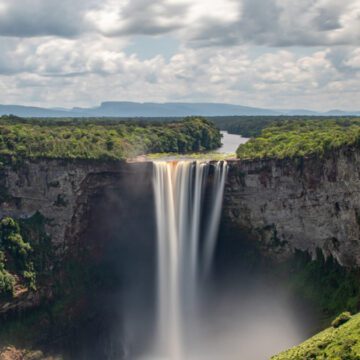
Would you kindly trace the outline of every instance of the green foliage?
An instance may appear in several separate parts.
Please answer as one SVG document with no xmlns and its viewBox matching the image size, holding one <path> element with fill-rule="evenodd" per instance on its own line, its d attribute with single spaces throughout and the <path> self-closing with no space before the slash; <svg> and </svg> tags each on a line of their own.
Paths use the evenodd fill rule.
<svg viewBox="0 0 360 360">
<path fill-rule="evenodd" d="M 244 159 L 263 158 L 275 158 L 298 157 L 314 154 L 321 156 L 327 151 L 339 148 L 345 145 L 356 145 L 360 144 L 360 119 L 352 119 L 313 120 L 293 121 L 282 121 L 274 124 L 267 128 L 263 129 L 260 136 L 251 140 L 245 144 L 239 146 L 237 153 L 238 158 Z"/>
<path fill-rule="evenodd" d="M 0 295 L 11 296 L 13 295 L 15 280 L 13 276 L 5 270 L 5 255 L 3 251 L 0 251 Z"/>
<path fill-rule="evenodd" d="M 11 272 L 18 274 L 23 277 L 23 278 L 31 290 L 36 290 L 36 277 L 33 263 L 31 259 L 32 249 L 31 245 L 25 241 L 20 233 L 20 228 L 17 222 L 13 219 L 9 217 L 5 217 L 0 222 L 0 249 L 1 253 L 0 260 L 3 276 L 3 286 L 0 285 L 0 294 L 8 294 L 11 286 L 11 293 L 15 283 L 13 275 L 6 271 L 5 268 L 6 260 L 11 260 L 10 267 Z"/>
<path fill-rule="evenodd" d="M 30 243 L 33 250 L 32 253 L 32 262 L 33 262 L 35 271 L 38 277 L 51 276 L 51 269 L 56 265 L 54 262 L 54 249 L 51 240 L 50 236 L 46 233 L 45 228 L 46 224 L 50 222 L 48 219 L 43 216 L 40 212 L 36 212 L 32 217 L 24 219 L 19 219 L 20 231 L 24 238 Z"/>
<path fill-rule="evenodd" d="M 321 121 L 334 120 L 343 122 L 352 121 L 355 117 L 340 117 L 308 116 L 287 116 L 283 115 L 281 116 L 226 116 L 208 117 L 219 129 L 227 131 L 231 134 L 237 134 L 248 138 L 257 137 L 261 135 L 262 130 L 268 127 L 286 122 L 312 121 L 316 120 Z"/>
<path fill-rule="evenodd" d="M 0 295 L 9 296 L 13 296 L 15 283 L 15 278 L 10 273 L 5 270 L 0 270 Z"/>
<path fill-rule="evenodd" d="M 324 360 L 328 359 L 335 360 L 360 360 L 360 314 L 357 314 L 349 319 L 346 323 L 339 327 L 331 327 L 322 332 L 300 345 L 271 358 L 271 360 Z"/>
<path fill-rule="evenodd" d="M 199 151 L 215 149 L 221 145 L 221 137 L 219 132 L 212 123 L 203 118 L 195 117 L 187 118 L 180 122 L 168 123 L 152 123 L 109 121 L 61 120 L 27 120 L 14 117 L 1 117 L 0 122 L 0 156 L 10 156 L 36 158 L 40 157 L 53 158 L 111 159 L 122 159 L 146 153 L 163 152 L 183 153 L 193 151 Z"/>
<path fill-rule="evenodd" d="M 347 310 L 354 314 L 360 310 L 360 278 L 359 270 L 353 270 L 347 269 L 341 266 L 332 258 L 325 259 L 319 250 L 316 260 L 312 260 L 308 254 L 298 251 L 293 259 L 286 266 L 286 271 L 289 275 L 290 285 L 291 289 L 301 297 L 310 301 L 324 313 L 325 321 Z"/>
<path fill-rule="evenodd" d="M 282 117 L 266 116 L 230 116 L 228 117 L 210 117 L 209 119 L 214 122 L 214 124 L 222 130 L 227 131 L 231 134 L 235 134 L 243 136 L 248 138 L 255 137 L 260 135 L 263 129 L 278 121 L 283 121 L 287 118 Z"/>
<path fill-rule="evenodd" d="M 332 321 L 331 325 L 333 326 L 331 327 L 337 328 L 339 327 L 351 319 L 351 313 L 349 312 L 344 312 L 342 313 Z"/>
</svg>

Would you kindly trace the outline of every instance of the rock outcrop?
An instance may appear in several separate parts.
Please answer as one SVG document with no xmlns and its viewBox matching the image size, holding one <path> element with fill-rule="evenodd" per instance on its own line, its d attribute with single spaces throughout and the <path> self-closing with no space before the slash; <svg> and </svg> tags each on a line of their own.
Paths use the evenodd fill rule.
<svg viewBox="0 0 360 360">
<path fill-rule="evenodd" d="M 88 230 L 97 226 L 91 223 L 95 220 L 89 214 L 96 206 L 99 198 L 104 191 L 124 191 L 124 197 L 128 197 L 126 187 L 136 182 L 136 178 L 151 178 L 151 165 L 147 163 L 130 163 L 115 161 L 64 160 L 37 159 L 39 160 L 25 160 L 3 164 L 0 170 L 0 219 L 7 216 L 17 219 L 32 219 L 35 214 L 40 214 L 44 221 L 46 233 L 50 240 L 54 255 L 51 258 L 50 270 L 55 276 L 61 271 L 63 260 L 70 256 L 74 258 L 83 256 L 85 248 L 93 254 L 101 248 L 94 243 L 94 239 L 83 239 L 90 236 Z M 10 314 L 22 312 L 28 309 L 40 306 L 42 302 L 51 300 L 54 296 L 52 288 L 53 285 L 51 279 L 39 283 L 35 292 L 22 289 L 25 291 L 16 291 L 13 299 L 1 299 L 0 304 L 0 317 L 6 317 Z M 96 241 L 101 242 L 101 236 Z M 52 271 L 52 267 L 57 269 Z"/>
<path fill-rule="evenodd" d="M 321 157 L 315 157 L 278 160 L 231 161 L 225 197 L 225 217 L 239 228 L 252 234 L 259 241 L 263 249 L 279 258 L 287 258 L 296 250 L 307 251 L 315 257 L 318 248 L 326 256 L 332 256 L 342 265 L 351 267 L 360 265 L 360 154 L 357 148 L 344 148 Z"/>
<path fill-rule="evenodd" d="M 102 189 L 112 187 L 121 188 L 122 182 L 131 174 L 135 174 L 139 166 L 143 168 L 150 165 L 112 161 L 70 160 L 57 160 L 43 159 L 41 160 L 24 160 L 19 164 L 3 166 L 0 173 L 0 218 L 7 216 L 15 218 L 29 218 L 39 211 L 47 219 L 46 230 L 59 255 L 66 253 L 69 244 L 73 244 L 80 234 L 86 224 L 86 212 L 89 206 L 88 199 Z"/>
</svg>

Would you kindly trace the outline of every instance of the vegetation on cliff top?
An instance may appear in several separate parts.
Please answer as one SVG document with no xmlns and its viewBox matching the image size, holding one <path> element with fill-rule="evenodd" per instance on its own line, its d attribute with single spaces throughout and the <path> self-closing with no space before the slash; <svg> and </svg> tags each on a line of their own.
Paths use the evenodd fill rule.
<svg viewBox="0 0 360 360">
<path fill-rule="evenodd" d="M 22 157 L 36 158 L 40 157 L 53 158 L 109 159 L 123 159 L 146 153 L 163 152 L 182 153 L 215 149 L 221 145 L 221 136 L 219 131 L 212 122 L 200 117 L 187 118 L 180 122 L 168 123 L 153 123 L 101 121 L 66 120 L 62 121 L 44 120 L 28 120 L 10 116 L 5 116 L 0 119 L 0 155 Z"/>
<path fill-rule="evenodd" d="M 316 335 L 302 344 L 271 358 L 273 360 L 323 360 L 327 359 L 336 360 L 360 360 L 360 314 L 358 314 L 349 318 L 349 314 L 342 314 L 341 317 L 348 320 L 337 326 L 333 326 Z M 334 323 L 339 324 L 335 320 Z"/>
<path fill-rule="evenodd" d="M 236 134 L 248 138 L 256 137 L 260 135 L 262 130 L 267 127 L 277 122 L 288 120 L 300 120 L 300 118 L 296 118 L 277 116 L 228 116 L 220 117 L 210 117 L 209 119 L 214 122 L 216 126 L 222 130 L 227 131 L 231 134 Z"/>
<path fill-rule="evenodd" d="M 221 130 L 227 131 L 231 134 L 237 134 L 249 138 L 260 136 L 263 129 L 277 124 L 281 124 L 285 122 L 318 121 L 338 120 L 343 122 L 355 119 L 355 117 L 346 116 L 342 117 L 307 116 L 292 116 L 283 115 L 279 116 L 228 116 L 210 117 L 209 119 L 215 123 Z"/>
<path fill-rule="evenodd" d="M 285 121 L 275 123 L 267 128 L 263 129 L 260 136 L 252 139 L 245 144 L 239 146 L 237 153 L 238 158 L 242 159 L 281 158 L 310 155 L 313 154 L 322 155 L 327 151 L 339 148 L 345 145 L 358 145 L 360 142 L 360 119 L 352 119 L 314 120 L 292 121 Z"/>
</svg>

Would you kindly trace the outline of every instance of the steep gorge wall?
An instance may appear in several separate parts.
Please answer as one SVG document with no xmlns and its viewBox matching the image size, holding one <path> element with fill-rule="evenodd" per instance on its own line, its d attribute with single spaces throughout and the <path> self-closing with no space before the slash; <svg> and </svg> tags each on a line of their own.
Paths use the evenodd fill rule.
<svg viewBox="0 0 360 360">
<path fill-rule="evenodd" d="M 302 159 L 230 161 L 229 174 L 226 186 L 224 205 L 224 218 L 240 230 L 250 233 L 268 250 L 280 257 L 286 257 L 297 249 L 315 254 L 318 247 L 327 255 L 333 255 L 341 264 L 360 266 L 360 151 L 352 148 L 344 148 L 321 157 L 311 157 Z M 23 161 L 20 165 L 4 165 L 0 171 L 0 217 L 29 218 L 38 211 L 48 219 L 46 229 L 59 255 L 65 254 L 69 246 L 77 243 L 88 225 L 86 215 L 91 205 L 89 199 L 105 189 L 115 188 L 121 191 L 125 183 L 140 177 L 144 179 L 147 191 L 151 191 L 152 163 L 138 163 L 43 159 Z"/>
<path fill-rule="evenodd" d="M 251 233 L 254 238 L 259 241 L 263 249 L 281 259 L 286 259 L 296 250 L 307 251 L 315 257 L 317 249 L 321 250 L 325 256 L 332 256 L 345 266 L 360 266 L 360 154 L 357 148 L 345 148 L 332 152 L 321 158 L 317 157 L 277 160 L 231 161 L 225 196 L 224 217 L 239 229 Z"/>
<path fill-rule="evenodd" d="M 319 248 L 326 256 L 331 255 L 345 266 L 360 266 L 360 154 L 357 149 L 344 148 L 320 158 L 316 157 L 300 159 L 241 161 L 229 161 L 229 173 L 225 193 L 223 217 L 225 222 L 230 222 L 233 230 L 249 234 L 253 240 L 258 242 L 263 250 L 279 259 L 287 259 L 297 250 L 307 251 L 314 256 Z M 0 170 L 0 217 L 9 216 L 19 219 L 30 218 L 38 212 L 46 218 L 46 229 L 56 253 L 53 261 L 59 263 L 69 253 L 76 257 L 84 247 L 93 247 L 90 251 L 97 251 L 95 242 L 101 243 L 105 239 L 94 231 L 97 226 L 92 209 L 97 206 L 97 199 L 103 197 L 104 217 L 109 217 L 108 222 L 113 221 L 111 216 L 105 213 L 108 199 L 112 198 L 112 191 L 116 192 L 116 200 L 124 198 L 124 207 L 128 208 L 135 197 L 151 196 L 141 205 L 145 210 L 140 217 L 152 223 L 151 181 L 153 168 L 151 163 L 138 163 L 43 159 L 39 160 L 25 160 L 20 163 L 3 165 Z M 15 298 L 11 305 L 16 308 L 31 306 L 41 301 L 29 292 L 24 299 Z M 0 304 L 0 313 L 7 310 L 10 304 Z M 155 231 L 148 225 L 149 235 Z M 100 195 L 108 191 L 107 197 Z M 121 233 L 121 226 L 117 231 Z"/>
<path fill-rule="evenodd" d="M 74 244 L 86 225 L 86 213 L 89 209 L 89 198 L 106 188 L 114 188 L 121 189 L 123 183 L 127 181 L 131 174 L 135 175 L 140 172 L 145 173 L 150 173 L 149 164 L 131 164 L 124 162 L 108 162 L 81 160 L 54 160 L 44 159 L 42 160 L 26 160 L 19 164 L 3 166 L 0 172 L 0 201 L 0 217 L 9 216 L 16 218 L 29 218 L 39 211 L 47 219 L 46 230 L 59 255 L 66 253 L 70 244 Z"/>
<path fill-rule="evenodd" d="M 8 161 L 0 167 L 0 219 L 7 216 L 17 219 L 31 219 L 36 215 L 40 214 L 45 221 L 45 231 L 50 240 L 52 251 L 51 257 L 47 260 L 50 264 L 48 270 L 52 275 L 45 278 L 40 274 L 36 292 L 28 291 L 16 291 L 16 296 L 10 301 L 2 299 L 0 303 L 0 316 L 38 306 L 45 300 L 53 297 L 53 280 L 58 278 L 65 261 L 69 258 L 83 260 L 90 254 L 94 259 L 100 256 L 102 250 L 100 244 L 104 239 L 102 235 L 96 232 L 98 219 L 94 218 L 94 209 L 112 198 L 112 192 L 116 193 L 116 200 L 124 202 L 123 207 L 128 207 L 134 195 L 126 189 L 130 187 L 139 188 L 138 180 L 147 193 L 151 192 L 151 169 L 150 164 L 131 164 L 124 162 L 106 161 L 60 160 L 38 159 L 36 160 Z M 113 214 L 106 213 L 99 215 L 111 221 Z M 32 241 L 38 242 L 36 233 Z M 145 195 L 141 192 L 139 196 Z"/>
</svg>

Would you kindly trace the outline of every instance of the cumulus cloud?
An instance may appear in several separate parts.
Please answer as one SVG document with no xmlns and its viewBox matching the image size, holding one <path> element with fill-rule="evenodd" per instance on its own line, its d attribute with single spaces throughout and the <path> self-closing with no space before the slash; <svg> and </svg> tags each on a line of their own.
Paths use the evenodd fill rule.
<svg viewBox="0 0 360 360">
<path fill-rule="evenodd" d="M 59 1 L 53 0 L 0 0 L 0 35 L 4 36 L 27 37 L 52 35 L 64 37 L 70 37 L 78 35 L 89 30 L 90 24 L 86 23 L 85 15 L 87 11 L 99 2 L 95 0 L 76 0 L 78 1 L 66 0 Z"/>
<path fill-rule="evenodd" d="M 0 45 L 2 53 L 0 60 L 0 103 L 23 103 L 54 106 L 93 105 L 104 100 L 165 101 L 169 100 L 204 101 L 226 101 L 248 105 L 274 107 L 352 108 L 358 102 L 360 77 L 360 4 L 358 0 L 213 0 L 61 0 L 0 0 Z M 161 52 L 144 60 L 135 53 L 130 55 L 127 47 L 138 34 L 160 39 L 165 36 L 167 40 L 174 38 L 178 48 L 170 59 Z"/>
<path fill-rule="evenodd" d="M 345 65 L 353 69 L 360 71 L 360 48 L 358 48 L 354 50 L 349 54 L 344 62 Z"/>
<path fill-rule="evenodd" d="M 346 0 L 341 2 L 334 0 L 304 0 L 300 1 L 288 0 L 243 0 L 238 2 L 238 17 L 224 23 L 219 20 L 208 19 L 197 24 L 194 28 L 188 28 L 188 41 L 194 46 L 230 45 L 251 43 L 251 44 L 283 47 L 290 46 L 310 46 L 349 45 L 360 45 L 360 3 L 356 0 Z"/>
<path fill-rule="evenodd" d="M 2 102 L 24 103 L 24 99 L 38 105 L 45 104 L 60 106 L 93 105 L 105 100 L 162 101 L 172 100 L 193 101 L 221 101 L 259 106 L 278 107 L 297 107 L 301 105 L 312 108 L 342 106 L 353 107 L 356 102 L 360 77 L 360 69 L 358 61 L 359 49 L 343 53 L 342 59 L 337 63 L 332 60 L 337 56 L 330 48 L 300 56 L 288 50 L 267 51 L 255 56 L 250 56 L 247 47 L 238 46 L 216 52 L 212 48 L 194 49 L 182 49 L 167 62 L 161 54 L 147 60 L 141 60 L 135 55 L 127 55 L 115 39 L 103 39 L 94 43 L 90 37 L 83 39 L 60 39 L 49 38 L 45 41 L 31 46 L 20 42 L 17 47 L 10 49 L 7 58 L 17 58 L 16 54 L 22 53 L 21 62 L 11 69 L 11 76 L 5 71 L 0 78 L 0 83 L 8 90 L 2 94 Z M 338 96 L 338 91 L 342 91 L 342 97 Z"/>
<path fill-rule="evenodd" d="M 171 1 L 161 0 L 150 2 L 147 0 L 134 0 L 127 2 L 116 1 L 110 0 L 100 8 L 94 9 L 86 14 L 86 18 L 93 23 L 94 27 L 104 35 L 113 36 L 130 35 L 145 34 L 150 35 L 166 33 L 173 31 L 182 27 L 184 17 L 187 12 L 187 8 L 186 4 L 179 3 Z"/>
<path fill-rule="evenodd" d="M 319 45 L 344 44 L 358 45 L 360 40 L 360 5 L 358 0 L 304 0 L 300 1 L 286 0 L 160 0 L 153 1 L 141 0 L 75 0 L 0 0 L 0 36 L 49 36 L 72 37 L 87 33 L 100 33 L 106 36 L 128 36 L 136 34 L 152 35 L 177 32 L 185 43 L 189 42 L 193 46 L 213 46 L 249 43 L 274 46 Z"/>
</svg>

